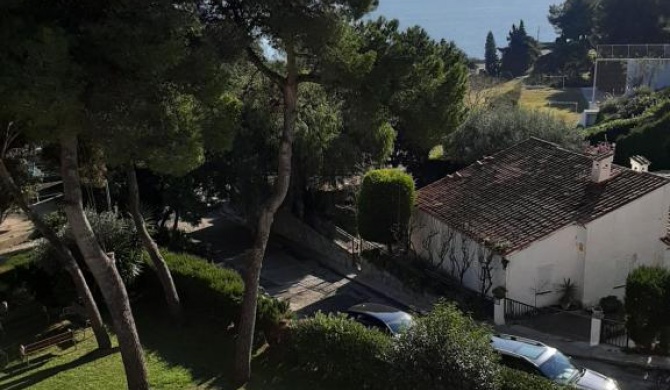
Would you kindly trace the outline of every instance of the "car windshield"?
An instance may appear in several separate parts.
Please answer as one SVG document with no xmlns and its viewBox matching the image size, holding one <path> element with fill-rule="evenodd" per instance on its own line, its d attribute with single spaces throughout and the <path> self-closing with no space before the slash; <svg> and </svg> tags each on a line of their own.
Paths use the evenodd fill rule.
<svg viewBox="0 0 670 390">
<path fill-rule="evenodd" d="M 411 316 L 407 315 L 408 316 L 403 316 L 391 322 L 386 323 L 395 335 L 408 329 L 413 324 L 413 320 Z"/>
<path fill-rule="evenodd" d="M 579 371 L 570 361 L 566 356 L 559 352 L 557 352 L 545 362 L 539 366 L 540 371 L 548 378 L 560 384 L 568 384 Z"/>
</svg>

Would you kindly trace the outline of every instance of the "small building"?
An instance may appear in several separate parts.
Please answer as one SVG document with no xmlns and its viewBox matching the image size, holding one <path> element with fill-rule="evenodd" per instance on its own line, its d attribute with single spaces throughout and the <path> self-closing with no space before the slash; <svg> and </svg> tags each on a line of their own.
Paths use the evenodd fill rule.
<svg viewBox="0 0 670 390">
<path fill-rule="evenodd" d="M 646 172 L 649 162 L 640 156 L 635 156 L 636 171 L 612 164 L 614 148 L 596 147 L 585 153 L 577 153 L 538 139 L 530 139 L 475 163 L 420 190 L 413 219 L 412 244 L 420 255 L 438 265 L 470 289 L 488 294 L 498 286 L 505 287 L 508 298 L 540 307 L 558 303 L 561 297 L 561 286 L 568 278 L 576 287 L 576 299 L 588 306 L 597 304 L 600 298 L 611 295 L 623 298 L 628 272 L 641 265 L 670 265 L 665 259 L 668 248 L 666 243 L 668 212 L 670 208 L 670 179 Z"/>
</svg>

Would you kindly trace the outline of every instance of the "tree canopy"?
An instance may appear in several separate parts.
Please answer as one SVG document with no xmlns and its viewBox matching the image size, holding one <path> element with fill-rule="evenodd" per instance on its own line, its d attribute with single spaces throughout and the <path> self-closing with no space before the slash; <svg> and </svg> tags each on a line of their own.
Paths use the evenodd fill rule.
<svg viewBox="0 0 670 390">
<path fill-rule="evenodd" d="M 485 51 L 485 68 L 488 75 L 493 77 L 498 76 L 499 72 L 500 62 L 498 55 L 498 50 L 493 33 L 489 31 L 486 38 Z"/>
<path fill-rule="evenodd" d="M 538 44 L 536 40 L 527 34 L 523 20 L 521 20 L 518 27 L 514 24 L 507 37 L 508 47 L 501 49 L 502 53 L 500 71 L 502 76 L 513 77 L 518 77 L 524 75 L 531 67 L 539 55 Z"/>
</svg>

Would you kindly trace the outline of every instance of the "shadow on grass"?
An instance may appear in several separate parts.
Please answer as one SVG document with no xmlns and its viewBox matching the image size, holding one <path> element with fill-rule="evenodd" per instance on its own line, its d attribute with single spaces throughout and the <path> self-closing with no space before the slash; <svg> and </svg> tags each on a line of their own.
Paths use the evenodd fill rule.
<svg viewBox="0 0 670 390">
<path fill-rule="evenodd" d="M 192 315 L 188 316 L 184 324 L 178 327 L 164 311 L 149 302 L 139 302 L 134 310 L 139 333 L 146 352 L 151 352 L 156 354 L 170 365 L 183 367 L 188 370 L 196 381 L 196 385 L 207 385 L 216 388 L 230 389 L 231 378 L 226 374 L 231 373 L 232 361 L 232 355 L 234 344 L 232 337 L 226 330 L 225 326 L 207 318 L 198 318 Z"/>
<path fill-rule="evenodd" d="M 31 374 L 6 383 L 1 388 L 4 390 L 15 390 L 26 389 L 36 384 L 60 373 L 80 366 L 91 362 L 98 359 L 112 354 L 118 352 L 118 348 L 113 348 L 108 350 L 95 350 L 72 361 L 61 365 L 41 370 Z M 34 360 L 29 364 L 20 366 L 19 370 L 12 371 L 8 377 L 16 376 L 44 365 L 54 355 L 43 355 L 40 359 L 37 366 L 34 363 L 38 360 Z"/>
<path fill-rule="evenodd" d="M 189 371 L 196 385 L 214 389 L 231 390 L 239 388 L 234 386 L 233 375 L 234 335 L 226 329 L 225 325 L 205 316 L 196 316 L 191 312 L 183 326 L 177 327 L 165 312 L 149 302 L 140 302 L 134 310 L 141 340 L 146 352 L 154 353 L 170 365 L 183 367 Z M 281 356 L 266 349 L 256 356 L 252 365 L 252 380 L 243 388 L 247 390 L 276 390 L 329 389 L 282 364 Z"/>
</svg>

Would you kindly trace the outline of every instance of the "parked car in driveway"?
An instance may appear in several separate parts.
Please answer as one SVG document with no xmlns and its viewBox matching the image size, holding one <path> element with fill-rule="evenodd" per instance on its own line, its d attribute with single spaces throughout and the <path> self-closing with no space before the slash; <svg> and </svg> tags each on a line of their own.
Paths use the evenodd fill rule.
<svg viewBox="0 0 670 390">
<path fill-rule="evenodd" d="M 349 308 L 346 313 L 349 317 L 369 328 L 377 329 L 392 335 L 396 335 L 413 325 L 414 320 L 413 316 L 399 309 L 387 305 L 372 303 L 362 303 Z"/>
<path fill-rule="evenodd" d="M 505 334 L 498 334 L 491 337 L 491 345 L 501 355 L 502 363 L 511 368 L 537 375 L 543 376 L 559 384 L 579 389 L 596 390 L 619 390 L 619 385 L 615 380 L 595 371 L 574 366 L 569 358 L 556 349 L 536 341 Z"/>
</svg>

